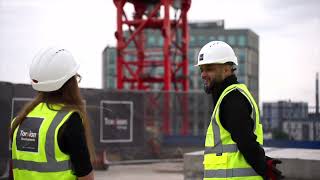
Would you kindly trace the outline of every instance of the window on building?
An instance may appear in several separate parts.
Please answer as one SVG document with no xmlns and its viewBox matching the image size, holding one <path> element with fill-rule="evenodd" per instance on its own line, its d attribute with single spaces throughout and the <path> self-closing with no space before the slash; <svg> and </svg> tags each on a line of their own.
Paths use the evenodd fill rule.
<svg viewBox="0 0 320 180">
<path fill-rule="evenodd" d="M 209 41 L 213 41 L 217 39 L 216 38 L 215 36 L 209 36 Z"/>
<path fill-rule="evenodd" d="M 156 40 L 155 36 L 150 35 L 149 37 L 148 35 L 148 44 L 149 46 L 153 46 L 156 45 Z"/>
<path fill-rule="evenodd" d="M 190 41 L 189 46 L 195 46 L 196 44 L 196 37 L 195 39 L 194 35 L 190 35 Z"/>
<path fill-rule="evenodd" d="M 136 58 L 134 57 L 136 56 L 127 54 L 126 56 L 125 54 L 125 60 L 128 61 L 132 61 Z"/>
<path fill-rule="evenodd" d="M 239 82 L 240 83 L 245 83 L 244 77 L 242 76 L 238 76 L 237 79 Z"/>
<path fill-rule="evenodd" d="M 219 41 L 225 41 L 225 36 L 221 35 L 219 35 L 218 38 Z"/>
<path fill-rule="evenodd" d="M 109 68 L 108 71 L 108 76 L 113 77 L 115 76 L 115 69 L 113 68 Z"/>
<path fill-rule="evenodd" d="M 182 33 L 181 29 L 178 29 L 176 33 L 176 40 L 178 44 L 180 44 L 182 40 Z"/>
<path fill-rule="evenodd" d="M 151 71 L 155 71 L 155 74 L 162 75 L 164 74 L 164 68 L 160 67 L 155 67 L 151 69 L 153 70 Z"/>
<path fill-rule="evenodd" d="M 250 61 L 246 63 L 246 71 L 248 75 L 252 75 L 253 74 L 253 70 L 252 63 L 250 63 Z"/>
<path fill-rule="evenodd" d="M 192 91 L 194 88 L 194 81 L 191 79 L 189 79 L 189 87 Z"/>
<path fill-rule="evenodd" d="M 195 73 L 195 68 L 191 66 L 194 66 L 192 65 L 193 64 L 189 65 L 189 73 L 190 77 L 193 77 Z"/>
<path fill-rule="evenodd" d="M 202 35 L 199 35 L 198 38 L 198 45 L 203 46 L 205 43 L 206 45 L 206 37 Z"/>
<path fill-rule="evenodd" d="M 236 39 L 234 35 L 229 35 L 228 38 L 228 44 L 232 46 L 235 45 Z"/>
<path fill-rule="evenodd" d="M 239 74 L 240 76 L 244 76 L 245 74 L 246 69 L 245 68 L 245 64 L 243 63 L 239 63 L 238 68 Z"/>
<path fill-rule="evenodd" d="M 245 51 L 244 49 L 239 49 L 237 52 L 239 63 L 241 62 L 242 63 L 246 62 L 245 61 L 245 54 L 246 56 Z"/>
<path fill-rule="evenodd" d="M 163 38 L 159 36 L 158 39 L 158 46 L 163 46 Z"/>
<path fill-rule="evenodd" d="M 109 78 L 108 81 L 108 86 L 106 87 L 111 88 L 116 88 L 116 84 L 114 79 L 113 78 Z"/>
<path fill-rule="evenodd" d="M 240 35 L 238 38 L 238 45 L 241 46 L 245 46 L 246 44 L 246 37 L 244 35 Z"/>
<path fill-rule="evenodd" d="M 190 65 L 191 64 L 194 64 L 196 58 L 195 57 L 195 51 L 191 49 L 190 48 L 188 56 L 189 60 Z"/>
<path fill-rule="evenodd" d="M 115 64 L 116 54 L 117 53 L 111 52 L 110 51 L 109 58 L 109 64 L 111 65 Z"/>
<path fill-rule="evenodd" d="M 130 41 L 129 45 L 127 46 L 131 48 L 135 47 L 135 44 L 133 39 L 132 41 Z M 130 38 L 126 39 L 127 40 Z"/>
</svg>

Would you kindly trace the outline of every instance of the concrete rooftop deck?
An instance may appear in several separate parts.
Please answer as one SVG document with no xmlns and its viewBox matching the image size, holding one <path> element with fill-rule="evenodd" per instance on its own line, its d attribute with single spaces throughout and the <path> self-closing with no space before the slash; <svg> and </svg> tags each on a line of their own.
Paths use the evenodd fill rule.
<svg viewBox="0 0 320 180">
<path fill-rule="evenodd" d="M 320 150 L 310 149 L 304 149 L 282 148 L 265 148 L 265 151 L 268 156 L 282 160 L 282 164 L 278 166 L 283 173 L 286 177 L 286 179 L 313 180 L 320 180 Z M 203 151 L 194 152 L 185 154 L 184 159 L 184 171 L 185 179 L 187 180 L 201 179 L 203 170 L 202 164 L 203 158 Z"/>
</svg>

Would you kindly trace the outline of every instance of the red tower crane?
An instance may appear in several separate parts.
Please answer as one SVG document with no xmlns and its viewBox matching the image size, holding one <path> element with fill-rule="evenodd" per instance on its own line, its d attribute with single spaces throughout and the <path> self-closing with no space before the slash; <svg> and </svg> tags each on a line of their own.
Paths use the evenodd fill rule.
<svg viewBox="0 0 320 180">
<path fill-rule="evenodd" d="M 188 58 L 189 36 L 187 17 L 187 13 L 190 7 L 191 0 L 113 0 L 117 10 L 117 30 L 115 34 L 117 41 L 117 89 L 122 90 L 125 86 L 131 89 L 142 90 L 148 90 L 152 89 L 154 84 L 158 84 L 162 85 L 161 90 L 167 92 L 174 90 L 176 91 L 188 92 L 189 88 L 188 71 Z M 146 37 L 145 33 L 147 29 L 159 30 L 163 39 L 163 44 L 162 48 L 146 47 Z M 164 102 L 164 106 L 168 108 L 164 110 L 163 119 L 163 126 L 162 126 L 164 134 L 168 135 L 171 128 L 169 114 L 170 97 L 169 93 L 165 93 Z M 187 134 L 188 128 L 188 120 L 187 113 L 183 113 L 187 116 L 183 118 L 183 123 L 181 131 L 183 135 Z M 127 3 L 131 3 L 134 8 L 133 17 L 129 18 L 124 7 Z M 149 70 L 155 67 L 162 68 L 164 74 L 151 74 Z M 187 96 L 183 100 L 184 105 L 183 109 L 188 111 Z M 179 12 L 179 18 L 175 13 L 175 19 L 170 19 L 173 15 L 172 12 Z M 151 58 L 150 54 L 158 54 L 158 58 Z M 135 58 L 129 59 L 130 56 Z"/>
</svg>

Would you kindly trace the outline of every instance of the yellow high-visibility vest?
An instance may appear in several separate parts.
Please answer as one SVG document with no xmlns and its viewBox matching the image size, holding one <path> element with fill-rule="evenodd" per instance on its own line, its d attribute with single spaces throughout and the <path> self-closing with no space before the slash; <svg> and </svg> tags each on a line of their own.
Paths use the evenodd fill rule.
<svg viewBox="0 0 320 180">
<path fill-rule="evenodd" d="M 36 180 L 47 180 L 51 179 L 68 180 L 74 180 L 78 178 L 72 173 L 71 167 L 70 156 L 61 151 L 58 144 L 58 132 L 60 128 L 66 121 L 74 111 L 67 111 L 62 109 L 63 105 L 54 105 L 54 110 L 48 108 L 45 103 L 40 103 L 28 114 L 26 118 L 15 130 L 13 135 L 12 148 L 13 171 L 14 179 L 20 180 L 21 179 L 25 180 L 29 179 Z"/>
<path fill-rule="evenodd" d="M 236 143 L 232 140 L 231 135 L 221 124 L 219 114 L 220 109 L 220 105 L 224 97 L 229 93 L 234 90 L 238 90 L 247 98 L 250 103 L 252 107 L 252 112 L 251 116 L 254 121 L 254 127 L 253 132 L 257 137 L 257 141 L 261 146 L 263 143 L 263 131 L 262 126 L 260 122 L 259 110 L 257 105 L 254 99 L 251 94 L 247 88 L 244 84 L 234 84 L 229 86 L 223 91 L 218 100 L 215 106 L 211 119 L 211 121 L 207 130 L 205 143 L 204 166 L 204 180 L 263 180 L 263 178 L 255 172 L 255 171 L 246 161 L 243 155 L 238 149 Z"/>
</svg>

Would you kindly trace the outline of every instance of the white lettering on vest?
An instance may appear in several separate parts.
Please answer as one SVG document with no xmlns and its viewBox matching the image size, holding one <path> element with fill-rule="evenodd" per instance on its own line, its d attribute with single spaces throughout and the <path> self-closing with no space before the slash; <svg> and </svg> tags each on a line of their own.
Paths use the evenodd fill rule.
<svg viewBox="0 0 320 180">
<path fill-rule="evenodd" d="M 37 133 L 33 133 L 30 129 L 29 131 L 30 132 L 28 132 L 21 130 L 20 132 L 20 136 L 23 138 L 36 138 L 37 137 Z"/>
</svg>

